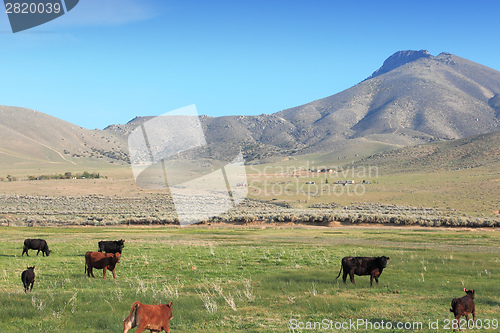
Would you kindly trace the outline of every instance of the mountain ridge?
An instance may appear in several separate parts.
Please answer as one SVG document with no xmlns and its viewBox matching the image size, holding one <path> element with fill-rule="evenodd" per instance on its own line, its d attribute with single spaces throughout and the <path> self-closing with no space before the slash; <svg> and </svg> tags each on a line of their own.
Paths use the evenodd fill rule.
<svg viewBox="0 0 500 333">
<path fill-rule="evenodd" d="M 452 54 L 444 52 L 435 57 L 425 50 L 416 51 L 408 50 L 394 53 L 375 71 L 365 80 L 354 86 L 338 93 L 306 104 L 267 115 L 248 116 L 200 117 L 211 157 L 220 160 L 226 160 L 241 148 L 247 161 L 261 161 L 277 156 L 295 155 L 322 152 L 326 153 L 357 146 L 366 142 L 374 142 L 390 149 L 436 141 L 457 139 L 480 134 L 494 132 L 500 130 L 500 72 Z M 35 156 L 41 160 L 52 162 L 59 161 L 75 162 L 72 158 L 85 157 L 127 161 L 127 136 L 134 129 L 155 116 L 136 117 L 125 124 L 111 124 L 103 130 L 87 130 L 32 110 L 0 106 L 0 153 L 18 156 L 16 161 Z"/>
<path fill-rule="evenodd" d="M 216 153 L 220 144 L 242 146 L 249 159 L 262 159 L 274 154 L 301 154 L 342 149 L 353 145 L 362 140 L 370 140 L 387 144 L 405 146 L 434 141 L 456 139 L 498 130 L 500 125 L 500 72 L 446 52 L 433 56 L 426 50 L 414 51 L 409 50 L 395 52 L 369 77 L 355 86 L 338 93 L 306 104 L 267 115 L 249 116 L 200 117 L 209 144 Z M 113 132 L 130 133 L 131 126 L 147 120 L 139 117 L 125 125 L 114 125 Z"/>
<path fill-rule="evenodd" d="M 422 58 L 433 58 L 433 57 L 428 50 L 412 51 L 414 50 L 407 50 L 403 51 L 399 51 L 395 53 L 385 60 L 382 66 L 369 76 L 365 81 L 375 77 L 386 73 L 408 63 L 416 60 Z"/>
</svg>

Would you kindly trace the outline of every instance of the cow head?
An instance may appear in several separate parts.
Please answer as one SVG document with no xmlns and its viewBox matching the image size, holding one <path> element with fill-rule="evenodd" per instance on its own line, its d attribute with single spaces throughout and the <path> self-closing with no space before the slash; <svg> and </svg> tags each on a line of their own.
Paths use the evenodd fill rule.
<svg viewBox="0 0 500 333">
<path fill-rule="evenodd" d="M 382 257 L 378 257 L 379 261 L 379 264 L 381 268 L 385 268 L 387 264 L 387 261 L 391 258 L 384 256 L 380 256 Z"/>
<path fill-rule="evenodd" d="M 474 292 L 475 294 L 474 290 L 467 290 L 465 287 L 464 289 L 464 293 L 465 291 L 467 295 L 472 297 L 473 299 L 474 297 Z"/>
<path fill-rule="evenodd" d="M 167 313 L 169 317 L 169 319 L 172 319 L 173 317 L 173 313 L 172 306 L 173 302 L 171 301 L 170 303 L 166 304 L 167 309 L 168 307 Z"/>
<path fill-rule="evenodd" d="M 115 254 L 113 255 L 116 261 L 116 263 L 120 263 L 121 255 L 118 251 L 117 253 L 113 253 Z"/>
</svg>

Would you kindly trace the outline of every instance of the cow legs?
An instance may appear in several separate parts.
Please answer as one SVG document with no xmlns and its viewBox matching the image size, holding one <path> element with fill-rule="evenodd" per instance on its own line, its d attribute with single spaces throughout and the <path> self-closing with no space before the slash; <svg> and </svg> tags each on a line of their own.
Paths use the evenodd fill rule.
<svg viewBox="0 0 500 333">
<path fill-rule="evenodd" d="M 147 324 L 144 320 L 143 322 L 139 323 L 139 325 L 138 325 L 136 330 L 135 333 L 139 333 L 144 332 L 142 331 L 146 328 Z"/>
<path fill-rule="evenodd" d="M 348 272 L 344 270 L 342 278 L 343 279 L 343 283 L 346 284 L 346 279 L 348 274 L 349 274 Z"/>
<path fill-rule="evenodd" d="M 107 271 L 107 267 L 105 266 L 103 269 L 103 279 L 105 279 L 106 271 Z"/>
<path fill-rule="evenodd" d="M 370 277 L 370 286 L 372 286 L 374 277 L 372 274 Z"/>
<path fill-rule="evenodd" d="M 30 293 L 32 290 L 34 282 L 32 282 L 30 286 Z"/>
<path fill-rule="evenodd" d="M 116 279 L 115 273 L 115 269 L 112 270 L 113 278 Z"/>
<path fill-rule="evenodd" d="M 24 248 L 22 253 L 22 257 L 23 256 L 25 252 L 26 254 L 29 258 L 28 250 L 25 248 Z"/>
<path fill-rule="evenodd" d="M 132 323 L 131 321 L 128 321 L 124 322 L 124 328 L 123 333 L 127 333 L 132 327 Z"/>
<path fill-rule="evenodd" d="M 457 323 L 459 331 L 461 330 L 460 323 L 460 321 L 459 320 L 461 315 L 457 315 L 455 318 L 457 321 Z M 455 332 L 456 330 L 457 329 L 452 330 Z"/>
<path fill-rule="evenodd" d="M 352 283 L 353 284 L 355 284 L 354 275 L 354 273 L 353 272 L 349 272 L 350 280 Z"/>
</svg>

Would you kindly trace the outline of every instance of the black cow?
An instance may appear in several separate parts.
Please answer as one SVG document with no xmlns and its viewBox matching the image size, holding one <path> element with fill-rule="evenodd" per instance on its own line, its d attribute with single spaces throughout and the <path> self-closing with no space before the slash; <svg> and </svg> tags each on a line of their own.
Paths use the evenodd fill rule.
<svg viewBox="0 0 500 333">
<path fill-rule="evenodd" d="M 450 312 L 454 313 L 455 318 L 460 324 L 459 320 L 461 316 L 465 316 L 467 320 L 467 327 L 469 327 L 469 317 L 468 315 L 472 313 L 473 317 L 473 323 L 475 320 L 475 307 L 474 300 L 475 294 L 474 290 L 468 290 L 464 288 L 466 295 L 460 298 L 454 298 L 451 303 L 451 307 Z"/>
<path fill-rule="evenodd" d="M 125 240 L 121 239 L 123 240 L 113 241 L 102 241 L 98 242 L 99 252 L 114 253 L 122 253 L 122 248 L 123 250 Z"/>
<path fill-rule="evenodd" d="M 31 267 L 28 267 L 28 265 L 26 270 L 22 272 L 21 277 L 24 286 L 25 292 L 27 292 L 29 288 L 30 292 L 32 290 L 35 279 L 35 275 L 34 270 L 35 266 Z"/>
<path fill-rule="evenodd" d="M 42 239 L 25 239 L 24 244 L 24 246 L 22 256 L 26 253 L 28 257 L 28 250 L 31 249 L 38 250 L 37 255 L 38 257 L 39 252 L 42 251 L 44 257 L 45 255 L 48 256 L 52 251 L 49 250 L 48 246 L 46 241 Z"/>
<path fill-rule="evenodd" d="M 348 274 L 350 277 L 350 281 L 355 285 L 354 275 L 362 276 L 363 275 L 370 275 L 370 286 L 372 286 L 373 280 L 374 278 L 378 285 L 378 278 L 382 273 L 383 269 L 386 267 L 389 257 L 382 256 L 380 257 L 344 257 L 341 262 L 341 269 L 338 273 L 337 280 L 343 269 L 343 282 L 346 283 L 346 278 Z"/>
</svg>

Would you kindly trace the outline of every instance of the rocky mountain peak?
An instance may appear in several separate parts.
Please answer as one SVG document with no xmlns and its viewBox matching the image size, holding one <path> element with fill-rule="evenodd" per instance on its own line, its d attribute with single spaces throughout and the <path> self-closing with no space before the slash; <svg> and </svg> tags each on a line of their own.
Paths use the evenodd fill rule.
<svg viewBox="0 0 500 333">
<path fill-rule="evenodd" d="M 367 80 L 383 74 L 408 63 L 416 60 L 422 58 L 431 58 L 433 57 L 428 50 L 422 50 L 418 51 L 412 50 L 405 50 L 403 51 L 399 51 L 395 53 L 385 60 L 382 66 L 371 75 Z"/>
</svg>

